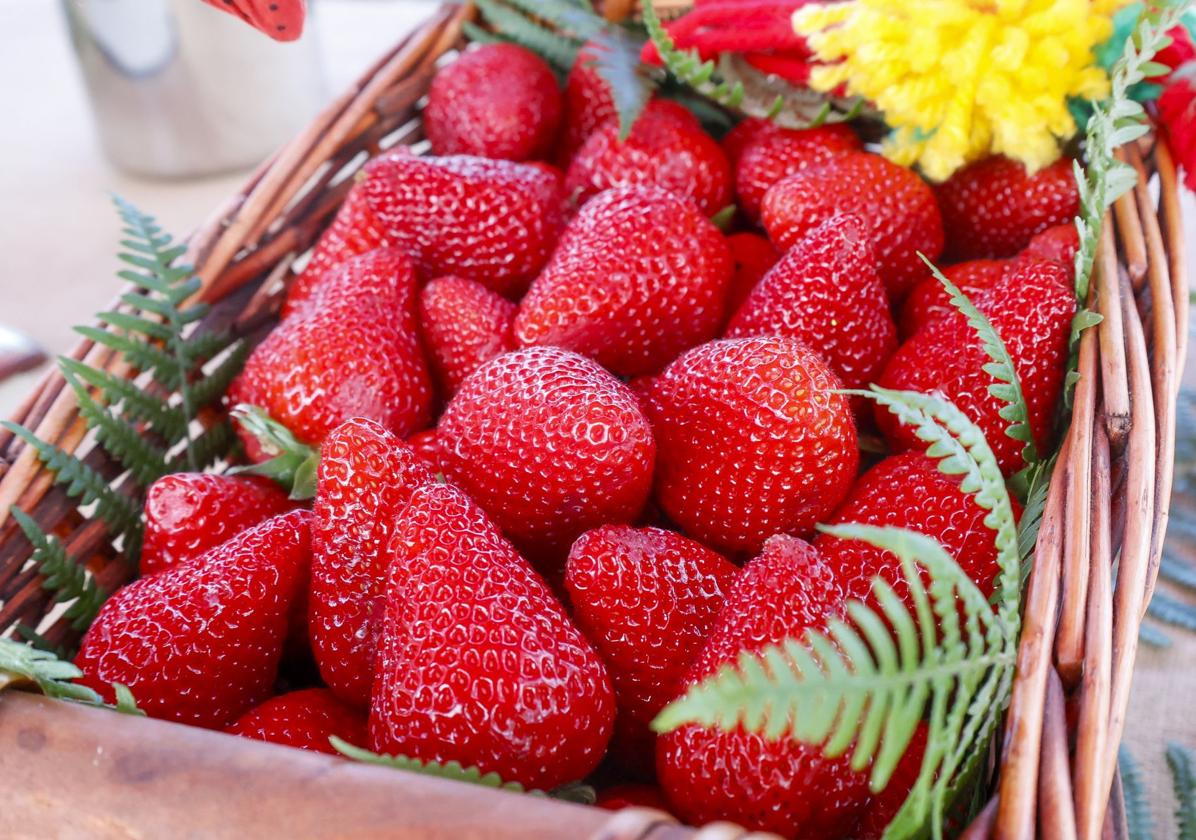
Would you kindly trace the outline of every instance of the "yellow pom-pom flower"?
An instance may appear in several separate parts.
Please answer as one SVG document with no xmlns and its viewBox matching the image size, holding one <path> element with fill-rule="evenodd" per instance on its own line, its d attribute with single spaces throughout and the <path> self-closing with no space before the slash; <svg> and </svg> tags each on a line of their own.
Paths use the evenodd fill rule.
<svg viewBox="0 0 1196 840">
<path fill-rule="evenodd" d="M 929 179 L 942 180 L 967 163 L 997 152 L 1020 161 L 1034 171 L 1059 158 L 1061 144 L 1078 130 L 1066 104 L 1069 97 L 1096 98 L 1107 94 L 1108 76 L 1095 62 L 1093 50 L 1113 33 L 1112 16 L 1123 0 L 849 0 L 822 5 L 808 4 L 794 12 L 794 28 L 806 37 L 821 64 L 811 74 L 810 87 L 828 92 L 845 83 L 848 92 L 874 102 L 893 131 L 884 145 L 887 157 L 906 166 L 918 165 Z"/>
</svg>

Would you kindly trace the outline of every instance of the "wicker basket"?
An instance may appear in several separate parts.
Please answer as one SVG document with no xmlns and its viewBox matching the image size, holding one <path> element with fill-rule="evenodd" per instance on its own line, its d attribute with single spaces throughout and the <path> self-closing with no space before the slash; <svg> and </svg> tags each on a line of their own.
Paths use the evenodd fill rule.
<svg viewBox="0 0 1196 840">
<path fill-rule="evenodd" d="M 1188 299 L 1175 165 L 1165 145 L 1148 139 L 1121 150 L 1140 175 L 1138 187 L 1119 201 L 1105 222 L 1092 294 L 1105 321 L 1082 340 L 1074 416 L 1052 482 L 1026 602 L 1018 671 L 992 800 L 965 834 L 970 838 L 1091 838 L 1125 835 L 1115 760 L 1124 722 L 1141 618 L 1155 585 L 1171 490 L 1177 392 L 1187 336 Z M 0 810 L 0 836 L 158 836 L 184 826 L 196 836 L 550 837 L 563 835 L 661 839 L 691 835 L 659 813 L 629 808 L 619 814 L 418 777 L 163 722 L 143 720 L 11 692 L 0 697 L 0 775 L 9 780 Z M 189 255 L 202 281 L 201 297 L 214 304 L 202 328 L 261 334 L 274 318 L 293 259 L 310 247 L 351 185 L 351 175 L 367 157 L 395 144 L 417 145 L 422 138 L 416 103 L 427 88 L 438 59 L 459 45 L 468 7 L 446 6 L 375 65 L 304 132 L 267 162 L 191 238 Z M 52 606 L 28 560 L 30 549 L 7 512 L 18 505 L 54 534 L 110 589 L 126 581 L 134 571 L 110 546 L 101 524 L 86 519 L 21 441 L 0 430 L 0 633 L 20 622 L 39 625 L 52 642 L 71 640 L 65 622 L 43 626 Z M 69 387 L 52 371 L 34 388 L 13 419 L 111 475 L 116 469 L 90 444 Z M 83 340 L 71 356 L 125 376 L 131 372 L 113 351 Z M 743 831 L 724 826 L 706 829 L 708 837 L 739 837 Z"/>
</svg>

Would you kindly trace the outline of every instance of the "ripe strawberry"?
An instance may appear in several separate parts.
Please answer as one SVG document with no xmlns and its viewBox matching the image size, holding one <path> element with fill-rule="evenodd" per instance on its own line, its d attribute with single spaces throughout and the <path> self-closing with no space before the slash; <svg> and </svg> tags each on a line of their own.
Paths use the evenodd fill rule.
<svg viewBox="0 0 1196 840">
<path fill-rule="evenodd" d="M 907 748 L 885 788 L 872 796 L 866 806 L 864 814 L 852 836 L 860 840 L 881 840 L 888 826 L 904 804 L 920 773 L 924 757 L 928 730 L 925 723 L 919 723 Z"/>
<path fill-rule="evenodd" d="M 718 549 L 755 552 L 773 533 L 805 533 L 844 499 L 856 474 L 858 459 L 856 430 L 846 397 L 836 392 L 841 383 L 819 356 L 795 338 L 758 337 L 715 341 L 686 352 L 652 382 L 649 413 L 658 444 L 656 498 L 665 513 L 688 534 Z"/>
<path fill-rule="evenodd" d="M 694 200 L 704 215 L 711 216 L 731 203 L 731 177 L 728 163 L 719 145 L 699 128 L 688 125 L 673 112 L 660 113 L 664 103 L 649 103 L 625 140 L 620 141 L 618 121 L 610 120 L 593 133 L 576 153 L 566 174 L 566 191 L 581 203 L 595 194 L 617 186 L 655 186 Z"/>
<path fill-rule="evenodd" d="M 601 77 L 593 65 L 604 47 L 593 42 L 587 42 L 579 51 L 566 80 L 561 135 L 556 161 L 566 167 L 576 152 L 596 129 L 610 119 L 617 117 L 617 112 L 608 83 Z"/>
<path fill-rule="evenodd" d="M 450 398 L 467 376 L 488 360 L 517 347 L 512 330 L 517 306 L 477 282 L 450 276 L 433 280 L 420 292 L 420 318 L 428 356 L 442 394 Z"/>
<path fill-rule="evenodd" d="M 423 112 L 423 125 L 434 155 L 465 154 L 519 161 L 543 158 L 550 152 L 556 139 L 561 118 L 562 98 L 554 72 L 541 58 L 524 48 L 510 43 L 484 44 L 466 52 L 437 72 L 430 85 L 427 104 Z"/>
<path fill-rule="evenodd" d="M 749 136 L 738 152 L 738 158 L 734 166 L 734 180 L 739 206 L 750 219 L 758 219 L 764 197 L 770 187 L 787 176 L 822 164 L 836 156 L 862 149 L 860 140 L 846 124 L 841 123 L 802 130 L 787 129 L 774 126 L 771 130 L 757 130 Z"/>
<path fill-rule="evenodd" d="M 929 274 L 915 285 L 902 303 L 900 319 L 901 333 L 908 339 L 932 323 L 946 316 L 953 316 L 957 311 L 950 301 L 950 297 L 938 279 Z M 979 259 L 947 266 L 941 269 L 942 274 L 976 303 L 983 293 L 998 283 L 1004 276 L 1010 264 L 1009 260 Z"/>
<path fill-rule="evenodd" d="M 550 344 L 591 356 L 614 373 L 630 376 L 657 371 L 684 350 L 715 336 L 723 318 L 723 307 L 732 269 L 728 247 L 720 231 L 688 200 L 654 187 L 622 187 L 603 192 L 584 205 L 565 231 L 554 254 L 521 303 L 515 324 L 515 336 L 522 346 Z"/>
<path fill-rule="evenodd" d="M 854 214 L 842 214 L 825 221 L 791 249 L 760 281 L 730 321 L 725 335 L 730 338 L 775 335 L 793 337 L 818 350 L 847 387 L 860 388 L 873 380 L 897 345 L 895 329 L 864 221 Z"/>
<path fill-rule="evenodd" d="M 379 617 L 387 563 L 386 551 L 395 519 L 418 487 L 433 480 L 431 472 L 410 446 L 401 442 L 374 421 L 355 419 L 342 424 L 326 438 L 320 450 L 312 535 L 312 572 L 309 611 L 311 647 L 323 681 L 344 701 L 359 706 L 368 705 L 373 677 Z"/>
<path fill-rule="evenodd" d="M 442 472 L 441 461 L 441 456 L 438 437 L 435 429 L 428 429 L 409 438 L 407 443 L 433 474 Z"/>
<path fill-rule="evenodd" d="M 655 449 L 651 430 L 630 389 L 593 361 L 556 347 L 532 347 L 506 354 L 488 362 L 467 379 L 444 412 L 437 429 L 445 474 L 478 502 L 513 541 L 534 550 L 537 558 L 562 554 L 580 533 L 603 524 L 631 522 L 641 513 L 650 490 Z"/>
<path fill-rule="evenodd" d="M 844 502 L 830 520 L 831 524 L 855 523 L 906 528 L 937 539 L 985 595 L 990 595 L 999 570 L 994 534 L 983 522 L 988 512 L 976 503 L 974 495 L 962 491 L 958 477 L 942 474 L 931 459 L 920 453 L 906 453 L 887 457 L 868 470 L 857 482 Z M 904 598 L 908 598 L 908 588 L 899 561 L 891 553 L 861 541 L 842 539 L 823 534 L 813 544 L 841 582 L 848 597 L 875 605 L 870 582 L 879 574 Z"/>
<path fill-rule="evenodd" d="M 751 830 L 776 832 L 786 837 L 813 840 L 845 836 L 855 823 L 868 799 L 867 774 L 850 770 L 850 757 L 823 758 L 820 747 L 801 744 L 783 735 L 773 742 L 739 728 L 729 732 L 688 724 L 658 738 L 657 761 L 660 783 L 677 814 L 694 826 L 717 820 L 729 820 Z M 685 685 L 692 685 L 737 661 L 741 653 L 757 651 L 790 638 L 801 638 L 808 629 L 823 629 L 828 618 L 841 614 L 843 592 L 833 573 L 811 546 L 797 538 L 781 535 L 768 540 L 760 557 L 748 563 L 732 586 L 708 642 L 688 672 Z"/>
<path fill-rule="evenodd" d="M 1063 381 L 1069 332 L 1075 304 L 1069 269 L 1057 262 L 1040 261 L 1018 264 L 977 303 L 1004 342 L 1013 361 L 1027 403 L 1031 430 L 1040 452 L 1046 448 Z M 889 361 L 878 382 L 882 387 L 938 394 L 955 403 L 983 431 L 1006 476 L 1023 467 L 1022 444 L 1004 434 L 1008 423 L 998 415 L 1003 402 L 988 392 L 995 379 L 983 368 L 989 361 L 973 329 L 961 318 L 944 318 L 921 331 L 902 345 Z M 883 435 L 895 451 L 926 448 L 908 427 L 901 426 L 892 414 L 878 406 L 875 416 Z"/>
<path fill-rule="evenodd" d="M 612 687 L 601 661 L 540 578 L 470 498 L 451 485 L 429 484 L 418 489 L 395 525 L 387 583 L 384 625 L 369 725 L 372 750 L 428 760 L 458 761 L 532 788 L 546 789 L 583 778 L 596 767 L 609 740 L 615 709 Z"/>
<path fill-rule="evenodd" d="M 338 754 L 329 741 L 330 736 L 336 736 L 353 745 L 361 746 L 367 743 L 366 730 L 366 718 L 362 713 L 338 700 L 332 692 L 322 688 L 313 688 L 290 692 L 270 699 L 241 716 L 225 731 L 236 735 L 293 747 L 331 754 Z"/>
<path fill-rule="evenodd" d="M 738 569 L 722 556 L 678 534 L 663 529 L 604 526 L 584 533 L 572 546 L 566 567 L 565 584 L 577 623 L 602 656 L 614 685 L 619 710 L 612 751 L 625 767 L 651 775 L 654 736 L 648 725 L 675 695 L 681 679 L 709 635 L 717 613 Z"/>
<path fill-rule="evenodd" d="M 151 577 L 139 579 L 117 591 L 105 603 L 83 639 L 75 663 L 84 673 L 80 680 L 111 700 L 111 682 L 126 684 L 149 716 L 210 728 L 224 728 L 255 704 L 268 697 L 276 676 L 291 608 L 305 581 L 310 557 L 310 512 L 296 511 L 268 520 L 236 536 L 206 554 L 202 562 L 183 563 Z"/>
<path fill-rule="evenodd" d="M 207 4 L 232 14 L 275 40 L 284 42 L 297 40 L 302 35 L 306 13 L 306 0 L 204 0 Z"/>
<path fill-rule="evenodd" d="M 756 233 L 743 232 L 730 235 L 726 237 L 735 268 L 728 291 L 726 312 L 731 316 L 736 312 L 760 280 L 778 261 L 781 255 L 768 239 Z"/>
<path fill-rule="evenodd" d="M 159 478 L 147 489 L 145 505 L 145 529 L 140 561 L 141 575 L 147 576 L 195 558 L 244 530 L 264 520 L 287 511 L 295 506 L 274 482 L 256 477 L 236 477 L 199 473 L 176 473 Z"/>
<path fill-rule="evenodd" d="M 1044 259 L 1059 262 L 1070 268 L 1074 266 L 1075 255 L 1079 248 L 1079 235 L 1073 223 L 1053 226 L 1035 235 L 1023 251 L 1018 255 L 1017 259 Z"/>
<path fill-rule="evenodd" d="M 847 212 L 859 215 L 871 227 L 871 240 L 879 262 L 882 279 L 891 298 L 900 298 L 926 271 L 925 265 L 918 256 L 919 251 L 933 261 L 943 248 L 943 223 L 932 191 L 917 174 L 878 155 L 866 153 L 849 153 L 834 156 L 822 165 L 805 169 L 779 181 L 768 190 L 762 204 L 761 217 L 770 237 L 779 248 L 788 250 L 818 225 L 835 214 Z"/>
<path fill-rule="evenodd" d="M 736 168 L 743 151 L 758 139 L 777 132 L 781 130 L 774 121 L 765 118 L 747 117 L 739 122 L 723 136 L 720 144 L 732 168 Z"/>
<path fill-rule="evenodd" d="M 377 219 L 366 202 L 364 186 L 358 183 L 350 190 L 332 222 L 319 239 L 305 268 L 289 287 L 281 315 L 285 318 L 302 306 L 312 295 L 328 273 L 354 257 L 391 244 Z"/>
<path fill-rule="evenodd" d="M 552 251 L 562 219 L 564 195 L 559 174 L 549 166 L 517 163 L 462 155 L 436 158 L 391 153 L 367 163 L 364 184 L 368 204 L 393 242 L 410 254 L 420 272 L 425 276 L 456 275 L 479 282 L 502 295 L 517 295 L 540 270 Z"/>
<path fill-rule="evenodd" d="M 1063 159 L 1030 176 L 1021 163 L 999 156 L 994 156 L 969 165 L 935 188 L 946 230 L 948 256 L 954 260 L 1009 257 L 1026 247 L 1033 235 L 1055 225 L 1069 223 L 1079 210 L 1079 196 L 1070 159 Z"/>
<path fill-rule="evenodd" d="M 423 428 L 431 421 L 431 385 L 422 352 L 415 313 L 415 276 L 408 258 L 394 249 L 379 249 L 351 260 L 326 278 L 308 304 L 277 326 L 253 352 L 228 392 L 230 404 L 246 403 L 260 407 L 305 443 L 318 444 L 333 429 L 353 416 L 373 419 L 401 437 Z M 250 456 L 259 459 L 262 451 L 256 441 L 245 440 Z"/>
<path fill-rule="evenodd" d="M 640 784 L 619 784 L 599 791 L 595 805 L 606 810 L 616 811 L 630 807 L 649 808 L 669 813 L 669 807 L 660 788 L 654 785 Z"/>
</svg>

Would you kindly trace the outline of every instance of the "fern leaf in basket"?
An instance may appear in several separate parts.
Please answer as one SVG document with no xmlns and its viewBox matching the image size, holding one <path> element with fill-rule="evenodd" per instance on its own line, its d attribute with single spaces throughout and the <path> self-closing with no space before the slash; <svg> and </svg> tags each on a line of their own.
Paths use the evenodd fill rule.
<svg viewBox="0 0 1196 840">
<path fill-rule="evenodd" d="M 116 702 L 112 705 L 106 704 L 98 693 L 89 687 L 73 682 L 83 674 L 73 663 L 61 660 L 53 653 L 6 638 L 0 638 L 0 689 L 30 685 L 34 686 L 47 697 L 74 701 L 89 705 L 111 708 L 123 713 L 138 715 L 144 715 L 127 686 L 120 684 L 112 684 Z"/>
<path fill-rule="evenodd" d="M 330 743 L 339 753 L 353 760 L 418 773 L 425 775 L 487 787 L 524 793 L 525 788 L 517 782 L 509 782 L 502 780 L 497 773 L 483 773 L 475 767 L 465 767 L 456 761 L 441 763 L 433 761 L 423 761 L 402 756 L 382 755 L 350 744 L 335 736 L 330 736 Z"/>
<path fill-rule="evenodd" d="M 55 592 L 55 600 L 60 603 L 69 603 L 64 615 L 74 629 L 83 630 L 89 626 L 106 598 L 108 593 L 96 583 L 81 563 L 67 555 L 65 549 L 57 539 L 44 533 L 34 520 L 19 509 L 13 508 L 11 513 L 34 549 L 31 559 L 43 579 L 42 588 Z"/>
<path fill-rule="evenodd" d="M 1177 803 L 1175 814 L 1179 840 L 1196 840 L 1196 762 L 1190 749 L 1178 744 L 1172 743 L 1167 746 L 1166 755 L 1167 762 L 1172 775 L 1173 789 Z"/>
<path fill-rule="evenodd" d="M 1123 743 L 1118 751 L 1118 766 L 1121 777 L 1124 797 L 1127 832 L 1129 840 L 1151 840 L 1154 835 L 1154 826 L 1138 763 Z"/>
<path fill-rule="evenodd" d="M 643 4 L 642 17 L 649 37 L 661 57 L 661 61 L 666 70 L 681 83 L 692 88 L 706 97 L 728 108 L 738 108 L 744 97 L 744 86 L 738 82 L 730 83 L 718 77 L 716 64 L 712 60 L 703 61 L 697 51 L 680 49 L 661 23 L 653 4 L 651 0 Z M 772 107 L 778 110 L 784 103 L 783 98 L 778 96 Z"/>
</svg>

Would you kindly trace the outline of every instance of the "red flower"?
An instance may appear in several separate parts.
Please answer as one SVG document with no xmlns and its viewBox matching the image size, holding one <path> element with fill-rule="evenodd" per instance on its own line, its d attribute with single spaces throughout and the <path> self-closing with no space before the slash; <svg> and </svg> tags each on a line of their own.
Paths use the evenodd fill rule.
<svg viewBox="0 0 1196 840">
<path fill-rule="evenodd" d="M 1184 174 L 1184 182 L 1188 189 L 1196 192 L 1196 62 L 1190 62 L 1181 66 L 1169 77 L 1170 81 L 1157 102 L 1159 121 L 1166 133 L 1172 150 Z"/>
<path fill-rule="evenodd" d="M 1188 31 L 1185 26 L 1179 25 L 1169 30 L 1167 34 L 1172 40 L 1171 44 L 1157 53 L 1154 60 L 1168 67 L 1173 71 L 1190 61 L 1196 60 L 1196 48 Z M 1170 79 L 1170 74 L 1161 81 L 1165 82 Z"/>
</svg>

